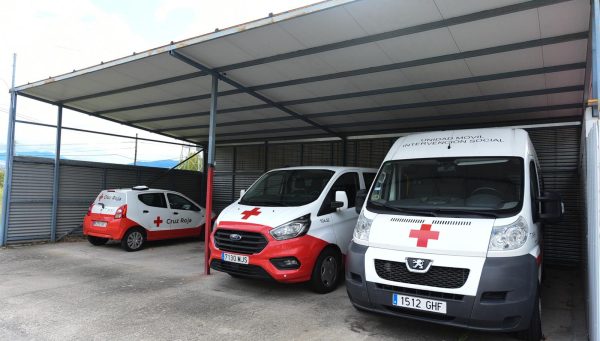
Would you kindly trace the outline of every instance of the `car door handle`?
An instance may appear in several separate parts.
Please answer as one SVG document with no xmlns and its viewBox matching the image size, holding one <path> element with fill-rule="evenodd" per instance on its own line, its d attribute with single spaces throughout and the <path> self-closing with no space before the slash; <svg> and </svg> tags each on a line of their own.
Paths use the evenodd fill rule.
<svg viewBox="0 0 600 341">
<path fill-rule="evenodd" d="M 147 210 L 143 210 L 144 215 L 145 214 L 150 212 Z"/>
<path fill-rule="evenodd" d="M 173 212 L 174 215 L 178 215 L 180 213 L 176 212 Z"/>
</svg>

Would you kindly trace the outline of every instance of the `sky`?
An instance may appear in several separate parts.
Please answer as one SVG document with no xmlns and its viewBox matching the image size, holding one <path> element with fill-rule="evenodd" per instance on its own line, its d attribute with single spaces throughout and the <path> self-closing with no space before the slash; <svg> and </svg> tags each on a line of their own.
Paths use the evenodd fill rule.
<svg viewBox="0 0 600 341">
<path fill-rule="evenodd" d="M 20 0 L 3 3 L 0 18 L 0 154 L 4 156 L 6 149 L 7 125 L 10 102 L 9 92 L 12 76 L 13 53 L 17 53 L 16 78 L 17 86 L 98 64 L 102 61 L 115 59 L 177 41 L 212 32 L 217 28 L 224 28 L 317 2 L 318 0 L 55 0 Z M 98 135 L 63 131 L 62 155 L 66 158 L 93 161 L 132 164 L 134 156 L 134 139 L 109 138 L 100 144 Z M 55 148 L 55 129 L 21 124 L 16 125 L 16 155 L 33 153 L 52 154 Z M 141 137 L 171 141 L 175 140 L 65 109 L 63 113 L 63 126 L 96 130 L 131 136 L 137 133 Z M 17 119 L 56 125 L 57 107 L 19 97 L 17 108 Z M 180 159 L 180 155 L 189 153 L 188 149 L 177 146 L 141 141 L 138 145 L 138 160 Z"/>
</svg>

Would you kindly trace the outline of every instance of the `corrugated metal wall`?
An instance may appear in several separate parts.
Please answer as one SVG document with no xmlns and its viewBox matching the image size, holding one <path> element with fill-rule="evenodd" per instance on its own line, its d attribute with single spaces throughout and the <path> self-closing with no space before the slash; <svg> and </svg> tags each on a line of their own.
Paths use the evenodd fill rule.
<svg viewBox="0 0 600 341">
<path fill-rule="evenodd" d="M 79 228 L 90 203 L 102 189 L 130 187 L 141 184 L 147 184 L 164 173 L 166 169 L 64 160 L 61 160 L 59 198 L 57 221 L 57 238 Z M 53 160 L 45 158 L 23 157 L 15 157 L 14 162 L 13 182 L 8 230 L 8 244 L 28 241 L 49 240 L 50 236 L 53 174 L 54 168 Z M 204 176 L 198 172 L 174 170 L 154 183 L 151 187 L 175 190 L 182 193 L 203 205 L 205 197 L 204 192 Z"/>
<path fill-rule="evenodd" d="M 539 129 L 528 129 L 539 157 L 546 190 L 559 192 L 564 199 L 566 212 L 565 219 L 559 224 L 547 225 L 544 232 L 545 242 L 544 252 L 547 264 L 576 264 L 582 260 L 583 235 L 582 214 L 582 201 L 578 173 L 578 168 L 580 135 L 579 126 L 568 126 Z M 238 198 L 240 189 L 248 188 L 265 170 L 288 166 L 315 165 L 342 165 L 344 161 L 342 141 L 325 142 L 297 143 L 217 147 L 216 154 L 215 193 L 215 210 L 219 212 L 230 203 Z M 381 139 L 349 140 L 346 144 L 346 165 L 351 166 L 378 168 L 383 159 L 396 138 L 379 138 Z"/>
</svg>

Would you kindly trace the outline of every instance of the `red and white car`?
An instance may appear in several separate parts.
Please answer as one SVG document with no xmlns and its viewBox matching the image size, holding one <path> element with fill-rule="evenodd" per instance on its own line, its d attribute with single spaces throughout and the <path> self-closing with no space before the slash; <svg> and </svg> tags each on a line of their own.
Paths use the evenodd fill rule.
<svg viewBox="0 0 600 341">
<path fill-rule="evenodd" d="M 369 187 L 376 173 L 375 169 L 345 167 L 295 167 L 273 170 L 260 177 L 240 199 L 223 210 L 215 223 L 216 227 L 211 236 L 210 251 L 210 268 L 228 273 L 234 277 L 273 279 L 280 282 L 290 283 L 310 281 L 311 286 L 316 292 L 325 293 L 334 290 L 342 277 L 343 263 L 358 215 L 354 208 L 356 192 Z"/>
<path fill-rule="evenodd" d="M 166 190 L 150 189 L 145 186 L 138 186 L 134 188 L 103 190 L 90 206 L 83 223 L 83 231 L 92 245 L 103 245 L 109 240 L 121 240 L 121 247 L 127 251 L 137 251 L 143 248 L 146 241 L 196 236 L 204 237 L 205 209 L 180 193 Z M 214 213 L 210 216 L 214 220 Z"/>
</svg>

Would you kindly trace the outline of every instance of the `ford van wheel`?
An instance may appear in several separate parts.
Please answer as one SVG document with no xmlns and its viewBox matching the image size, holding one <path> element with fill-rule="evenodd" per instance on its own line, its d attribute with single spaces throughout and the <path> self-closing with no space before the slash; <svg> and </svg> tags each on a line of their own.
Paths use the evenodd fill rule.
<svg viewBox="0 0 600 341">
<path fill-rule="evenodd" d="M 138 251 L 142 249 L 145 243 L 145 238 L 146 240 L 145 234 L 143 230 L 139 228 L 134 228 L 127 231 L 121 241 L 121 245 L 123 249 L 129 252 Z"/>
<path fill-rule="evenodd" d="M 341 256 L 338 251 L 332 248 L 327 248 L 321 252 L 321 253 L 317 259 L 311 276 L 310 285 L 313 291 L 323 294 L 328 293 L 336 289 L 341 277 Z"/>
<path fill-rule="evenodd" d="M 519 338 L 528 341 L 538 341 L 543 340 L 543 336 L 541 324 L 541 301 L 538 294 L 538 296 L 535 303 L 535 307 L 532 315 L 530 321 L 529 328 L 519 333 Z"/>
<path fill-rule="evenodd" d="M 98 246 L 106 244 L 108 240 L 108 238 L 95 237 L 93 236 L 88 235 L 87 238 L 88 241 L 93 245 Z"/>
</svg>

